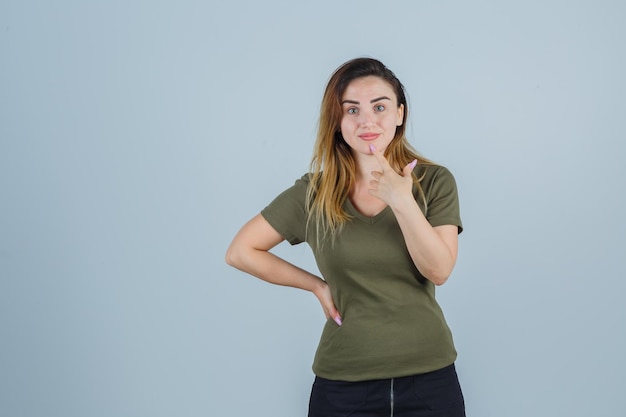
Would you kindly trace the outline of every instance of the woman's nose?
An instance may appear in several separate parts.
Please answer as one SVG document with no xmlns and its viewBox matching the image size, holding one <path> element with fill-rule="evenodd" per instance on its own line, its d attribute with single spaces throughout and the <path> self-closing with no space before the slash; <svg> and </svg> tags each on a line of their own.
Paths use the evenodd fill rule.
<svg viewBox="0 0 626 417">
<path fill-rule="evenodd" d="M 360 123 L 363 125 L 370 125 L 374 123 L 374 115 L 368 112 L 362 112 L 360 115 Z"/>
</svg>

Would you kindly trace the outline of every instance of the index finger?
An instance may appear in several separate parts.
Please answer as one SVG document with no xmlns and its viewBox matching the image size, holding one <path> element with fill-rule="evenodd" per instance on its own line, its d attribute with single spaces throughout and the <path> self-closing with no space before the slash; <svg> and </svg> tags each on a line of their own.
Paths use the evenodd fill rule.
<svg viewBox="0 0 626 417">
<path fill-rule="evenodd" d="M 369 145 L 370 150 L 381 166 L 381 168 L 385 169 L 390 168 L 390 166 L 387 160 L 381 152 L 377 150 L 377 148 L 372 144 Z"/>
</svg>

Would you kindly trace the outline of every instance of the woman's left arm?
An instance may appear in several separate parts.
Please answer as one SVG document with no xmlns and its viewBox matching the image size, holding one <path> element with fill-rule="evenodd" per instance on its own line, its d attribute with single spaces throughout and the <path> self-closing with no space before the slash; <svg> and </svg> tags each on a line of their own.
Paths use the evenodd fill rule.
<svg viewBox="0 0 626 417">
<path fill-rule="evenodd" d="M 445 225 L 432 227 L 413 198 L 411 200 L 391 207 L 397 219 L 402 232 L 410 255 L 417 268 L 423 276 L 431 281 L 436 285 L 441 285 L 445 283 L 450 275 L 455 265 L 458 251 L 458 227 L 454 225 Z"/>
<path fill-rule="evenodd" d="M 404 237 L 409 253 L 415 265 L 422 275 L 436 285 L 441 285 L 445 283 L 450 275 L 456 262 L 458 249 L 458 226 L 454 225 L 431 226 L 419 207 L 412 193 L 412 178 L 411 173 L 415 165 L 414 161 L 403 169 L 402 176 L 395 172 L 384 157 L 378 150 L 373 152 L 381 165 L 382 171 L 373 171 L 369 190 L 370 194 L 382 200 L 393 210 Z"/>
</svg>

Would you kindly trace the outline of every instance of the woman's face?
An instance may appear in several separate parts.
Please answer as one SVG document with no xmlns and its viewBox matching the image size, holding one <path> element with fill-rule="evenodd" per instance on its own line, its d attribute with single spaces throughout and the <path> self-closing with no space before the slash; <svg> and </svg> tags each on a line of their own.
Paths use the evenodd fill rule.
<svg viewBox="0 0 626 417">
<path fill-rule="evenodd" d="M 398 106 L 397 98 L 390 84 L 377 76 L 368 76 L 353 80 L 346 89 L 342 98 L 342 107 L 341 132 L 345 141 L 352 149 L 352 153 L 371 154 L 370 147 L 372 143 L 379 151 L 384 151 L 394 137 L 397 127 L 402 125 L 404 110 L 404 105 Z"/>
</svg>

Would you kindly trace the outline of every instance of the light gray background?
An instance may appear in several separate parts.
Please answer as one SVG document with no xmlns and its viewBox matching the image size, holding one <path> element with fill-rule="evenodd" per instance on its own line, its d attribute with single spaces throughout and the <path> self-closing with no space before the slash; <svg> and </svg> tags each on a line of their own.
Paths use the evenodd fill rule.
<svg viewBox="0 0 626 417">
<path fill-rule="evenodd" d="M 437 291 L 461 353 L 457 363 L 470 417 L 621 416 L 626 365 L 624 234 L 624 142 L 626 131 L 626 7 L 622 1 L 309 1 L 197 1 L 159 2 L 1 1 L 0 12 L 0 416 L 304 416 L 313 375 L 310 366 L 324 317 L 313 295 L 263 283 L 226 266 L 222 257 L 236 230 L 308 169 L 322 91 L 331 72 L 345 60 L 362 55 L 377 57 L 393 69 L 409 90 L 411 115 L 409 133 L 412 143 L 425 155 L 449 167 L 458 179 L 464 224 L 458 264 L 449 282 Z M 316 270 L 308 247 L 281 245 L 276 252 L 301 266 Z"/>
</svg>

